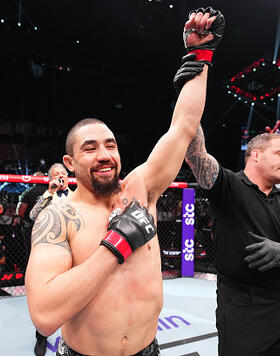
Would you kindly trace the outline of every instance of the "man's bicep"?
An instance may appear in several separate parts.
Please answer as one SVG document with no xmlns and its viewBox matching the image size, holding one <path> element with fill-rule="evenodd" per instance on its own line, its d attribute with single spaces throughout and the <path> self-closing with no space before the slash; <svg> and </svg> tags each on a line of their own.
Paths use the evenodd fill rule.
<svg viewBox="0 0 280 356">
<path fill-rule="evenodd" d="M 38 284 L 44 285 L 57 276 L 71 268 L 72 262 L 72 257 L 67 234 L 67 227 L 62 214 L 60 211 L 52 206 L 45 209 L 40 213 L 33 227 L 31 239 L 32 239 L 32 247 L 27 269 L 26 280 L 29 289 Z"/>
</svg>

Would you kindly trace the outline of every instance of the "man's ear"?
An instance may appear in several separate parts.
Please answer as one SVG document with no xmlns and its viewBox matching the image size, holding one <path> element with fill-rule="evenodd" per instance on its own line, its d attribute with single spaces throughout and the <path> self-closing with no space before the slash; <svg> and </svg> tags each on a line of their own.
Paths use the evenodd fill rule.
<svg viewBox="0 0 280 356">
<path fill-rule="evenodd" d="M 252 159 L 256 162 L 258 162 L 260 154 L 260 151 L 256 149 L 253 149 L 251 153 L 251 155 Z"/>
<path fill-rule="evenodd" d="M 64 164 L 70 172 L 74 172 L 74 170 L 73 157 L 69 155 L 64 155 L 63 158 L 63 162 Z"/>
</svg>

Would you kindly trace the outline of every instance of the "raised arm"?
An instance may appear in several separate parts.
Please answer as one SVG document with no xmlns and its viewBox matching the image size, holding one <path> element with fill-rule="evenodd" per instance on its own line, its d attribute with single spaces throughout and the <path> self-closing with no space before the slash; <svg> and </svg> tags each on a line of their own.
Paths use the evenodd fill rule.
<svg viewBox="0 0 280 356">
<path fill-rule="evenodd" d="M 187 150 L 185 159 L 187 163 L 190 167 L 193 173 L 196 178 L 199 185 L 204 189 L 208 190 L 212 188 L 217 178 L 219 171 L 219 165 L 214 157 L 207 153 L 205 144 L 205 140 L 203 132 L 201 125 L 199 125 L 196 136 L 191 142 Z"/>
<path fill-rule="evenodd" d="M 185 46 L 192 52 L 196 53 L 196 59 L 208 64 L 204 66 L 202 73 L 195 76 L 192 80 L 187 76 L 188 81 L 183 86 L 178 98 L 174 111 L 171 124 L 169 130 L 158 142 L 143 167 L 145 175 L 148 192 L 153 192 L 153 196 L 156 200 L 160 195 L 177 175 L 182 164 L 187 150 L 190 143 L 194 138 L 204 110 L 206 96 L 207 76 L 209 62 L 211 61 L 212 55 L 222 37 L 224 29 L 224 20 L 222 14 L 218 11 L 209 8 L 207 9 L 200 9 L 190 13 L 189 18 L 185 26 L 184 31 Z M 181 68 L 180 71 L 186 70 Z"/>
<path fill-rule="evenodd" d="M 78 266 L 72 267 L 72 257 L 69 242 L 69 231 L 75 232 L 83 228 L 83 218 L 72 208 L 68 204 L 64 204 L 63 208 L 59 209 L 53 205 L 46 208 L 39 215 L 34 225 L 32 233 L 32 248 L 26 273 L 26 289 L 29 309 L 32 320 L 36 327 L 43 335 L 48 336 L 52 334 L 68 320 L 78 312 L 92 300 L 106 279 L 118 265 L 118 260 L 106 247 L 100 246 L 91 256 Z"/>
</svg>

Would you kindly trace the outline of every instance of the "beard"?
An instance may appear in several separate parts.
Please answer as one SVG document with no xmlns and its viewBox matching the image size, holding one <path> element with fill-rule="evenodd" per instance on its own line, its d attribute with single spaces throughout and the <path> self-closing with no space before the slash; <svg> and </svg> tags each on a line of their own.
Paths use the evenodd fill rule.
<svg viewBox="0 0 280 356">
<path fill-rule="evenodd" d="M 121 190 L 119 180 L 119 176 L 117 172 L 117 170 L 114 175 L 112 180 L 108 181 L 102 181 L 92 176 L 91 183 L 92 186 L 95 194 L 105 197 L 108 197 L 112 195 L 112 194 L 116 194 L 120 192 Z"/>
</svg>

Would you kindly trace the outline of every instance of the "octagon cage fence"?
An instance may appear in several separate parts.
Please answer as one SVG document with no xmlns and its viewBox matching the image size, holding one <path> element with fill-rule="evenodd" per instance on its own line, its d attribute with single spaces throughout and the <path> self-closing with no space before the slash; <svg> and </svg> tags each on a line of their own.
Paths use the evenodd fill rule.
<svg viewBox="0 0 280 356">
<path fill-rule="evenodd" d="M 216 271 L 214 266 L 215 252 L 212 232 L 211 209 L 208 201 L 203 192 L 196 183 L 184 183 L 174 182 L 160 197 L 157 205 L 158 235 L 161 254 L 161 267 L 163 279 L 176 278 L 181 277 L 182 213 L 182 191 L 187 188 L 194 189 L 195 193 L 194 250 L 194 275 L 200 278 L 215 279 Z M 43 183 L 48 183 L 48 177 L 23 176 L 11 175 L 0 175 L 0 293 L 0 297 L 20 296 L 25 295 L 25 288 L 24 281 L 26 268 L 30 251 L 30 243 L 32 226 L 27 223 L 28 219 L 16 215 L 16 209 L 20 196 L 23 192 L 34 184 Z M 75 190 L 75 178 L 69 178 L 69 189 Z"/>
</svg>

